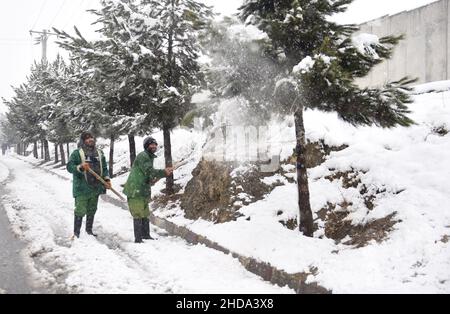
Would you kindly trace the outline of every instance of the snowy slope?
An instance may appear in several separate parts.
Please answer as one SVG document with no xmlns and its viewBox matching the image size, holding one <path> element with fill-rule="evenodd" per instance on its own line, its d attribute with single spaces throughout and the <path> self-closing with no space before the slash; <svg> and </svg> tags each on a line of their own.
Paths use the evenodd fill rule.
<svg viewBox="0 0 450 314">
<path fill-rule="evenodd" d="M 380 129 L 375 127 L 354 127 L 341 121 L 333 114 L 326 114 L 315 111 L 306 111 L 305 118 L 308 139 L 314 140 L 322 139 L 329 145 L 349 144 L 346 150 L 332 153 L 324 164 L 309 170 L 311 202 L 315 214 L 329 202 L 333 204 L 351 203 L 349 219 L 353 225 L 363 224 L 393 214 L 398 222 L 383 243 L 373 242 L 362 248 L 345 245 L 323 237 L 323 229 L 319 229 L 313 239 L 303 237 L 296 231 L 288 230 L 279 223 L 277 213 L 282 210 L 284 218 L 297 218 L 296 185 L 285 182 L 284 186 L 278 187 L 263 200 L 244 207 L 240 211 L 244 216 L 236 221 L 223 224 L 215 224 L 201 220 L 193 222 L 184 218 L 180 210 L 160 210 L 157 215 L 164 216 L 179 214 L 169 220 L 185 226 L 241 254 L 255 257 L 292 273 L 307 271 L 314 267 L 319 270 L 310 279 L 337 293 L 430 292 L 450 293 L 450 247 L 446 239 L 450 232 L 450 135 L 441 136 L 437 130 L 450 130 L 450 92 L 415 95 L 415 103 L 410 106 L 413 112 L 411 116 L 417 124 L 409 128 Z M 331 182 L 324 177 L 337 172 L 350 171 L 357 172 L 361 181 L 358 187 L 345 189 L 339 180 Z M 362 184 L 370 191 L 376 191 L 373 210 L 368 210 L 360 193 Z M 287 122 L 279 128 L 278 135 L 282 135 L 285 142 L 294 141 L 294 131 Z M 285 152 L 292 152 L 292 146 L 286 145 Z M 282 153 L 282 158 L 289 155 Z"/>
</svg>

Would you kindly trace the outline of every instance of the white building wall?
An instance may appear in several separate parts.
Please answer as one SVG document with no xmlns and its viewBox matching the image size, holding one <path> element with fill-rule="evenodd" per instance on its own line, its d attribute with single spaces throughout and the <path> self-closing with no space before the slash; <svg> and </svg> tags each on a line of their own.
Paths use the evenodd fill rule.
<svg viewBox="0 0 450 314">
<path fill-rule="evenodd" d="M 379 86 L 389 81 L 397 80 L 405 76 L 417 77 L 421 83 L 443 80 L 449 80 L 450 66 L 448 61 L 450 57 L 449 44 L 449 12 L 450 8 L 449 3 L 450 0 L 443 0 L 409 11 L 402 12 L 392 16 L 386 16 L 376 20 L 370 21 L 361 25 L 360 33 L 371 33 L 381 37 L 389 35 L 397 35 L 404 34 L 405 38 L 396 48 L 392 59 L 377 66 L 364 78 L 357 81 L 361 86 Z"/>
</svg>

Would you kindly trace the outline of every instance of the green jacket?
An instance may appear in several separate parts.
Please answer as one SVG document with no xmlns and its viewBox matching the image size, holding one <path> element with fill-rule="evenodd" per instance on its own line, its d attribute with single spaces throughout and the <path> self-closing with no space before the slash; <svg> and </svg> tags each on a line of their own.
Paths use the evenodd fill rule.
<svg viewBox="0 0 450 314">
<path fill-rule="evenodd" d="M 164 178 L 166 175 L 164 170 L 158 170 L 153 168 L 153 163 L 156 155 L 150 153 L 146 151 L 139 153 L 134 162 L 123 192 L 128 198 L 151 198 L 151 187 L 150 183 L 153 179 L 158 178 Z"/>
<path fill-rule="evenodd" d="M 80 166 L 82 163 L 82 154 L 84 157 L 84 153 L 80 154 L 80 149 L 76 149 L 78 150 L 73 151 L 71 155 L 68 163 L 66 168 L 69 172 L 73 174 L 73 197 L 76 198 L 82 196 L 87 196 L 95 194 L 106 194 L 106 189 L 101 183 L 96 189 L 87 184 L 87 180 L 85 176 L 86 174 L 80 170 Z M 102 151 L 98 150 L 101 162 L 101 173 L 99 174 L 104 180 L 109 180 L 109 173 L 106 160 L 104 155 Z"/>
</svg>

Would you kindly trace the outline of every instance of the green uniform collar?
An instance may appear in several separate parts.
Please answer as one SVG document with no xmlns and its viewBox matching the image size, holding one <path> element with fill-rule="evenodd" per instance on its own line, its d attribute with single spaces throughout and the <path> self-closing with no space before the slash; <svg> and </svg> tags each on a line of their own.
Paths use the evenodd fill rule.
<svg viewBox="0 0 450 314">
<path fill-rule="evenodd" d="M 145 152 L 152 158 L 157 158 L 157 156 L 153 153 L 152 153 L 147 150 Z"/>
</svg>

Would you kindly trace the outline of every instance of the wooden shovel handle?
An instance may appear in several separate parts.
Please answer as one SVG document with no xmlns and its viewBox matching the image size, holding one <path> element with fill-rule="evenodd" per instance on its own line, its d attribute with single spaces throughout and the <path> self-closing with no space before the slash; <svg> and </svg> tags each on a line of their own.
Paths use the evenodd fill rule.
<svg viewBox="0 0 450 314">
<path fill-rule="evenodd" d="M 98 180 L 103 184 L 106 186 L 107 186 L 107 184 L 105 180 L 99 176 L 96 172 L 89 168 L 88 169 L 89 173 L 90 173 Z M 122 201 L 126 201 L 127 200 L 114 189 L 113 190 L 112 186 L 110 190 L 119 197 Z"/>
</svg>

